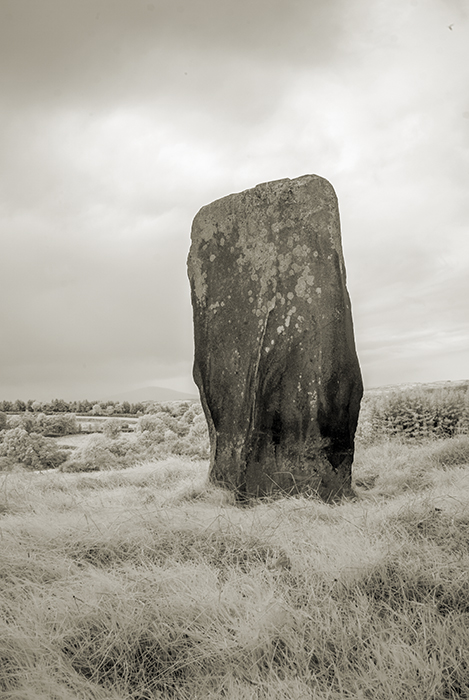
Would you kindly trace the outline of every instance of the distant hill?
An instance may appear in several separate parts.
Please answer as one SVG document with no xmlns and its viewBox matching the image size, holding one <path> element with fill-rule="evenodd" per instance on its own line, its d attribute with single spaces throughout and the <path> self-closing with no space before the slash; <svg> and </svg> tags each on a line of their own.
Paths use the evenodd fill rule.
<svg viewBox="0 0 469 700">
<path fill-rule="evenodd" d="M 162 402 L 190 400 L 197 400 L 200 398 L 195 394 L 190 394 L 166 388 L 150 386 L 130 391 L 123 391 L 114 395 L 105 397 L 99 400 L 108 401 L 127 401 L 131 403 L 150 401 Z"/>
<path fill-rule="evenodd" d="M 439 381 L 423 383 L 413 382 L 392 385 L 386 385 L 378 387 L 370 387 L 365 390 L 365 394 L 369 395 L 375 393 L 383 393 L 409 389 L 413 389 L 418 388 L 428 390 L 432 390 L 449 388 L 462 390 L 469 389 L 469 380 L 443 380 Z"/>
</svg>

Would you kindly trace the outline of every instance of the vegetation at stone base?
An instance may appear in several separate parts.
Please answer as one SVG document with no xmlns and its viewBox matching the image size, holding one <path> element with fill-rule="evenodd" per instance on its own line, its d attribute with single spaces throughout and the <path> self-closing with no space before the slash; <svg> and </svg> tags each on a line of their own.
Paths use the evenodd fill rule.
<svg viewBox="0 0 469 700">
<path fill-rule="evenodd" d="M 356 500 L 334 505 L 303 497 L 266 500 L 246 509 L 235 505 L 227 493 L 207 484 L 207 462 L 172 457 L 126 469 L 85 474 L 16 472 L 0 474 L 0 581 L 0 696 L 6 700 L 70 700 L 205 699 L 344 700 L 373 698 L 379 700 L 435 700 L 469 698 L 469 438 L 464 437 L 410 444 L 392 440 L 358 449 L 355 470 Z"/>
</svg>

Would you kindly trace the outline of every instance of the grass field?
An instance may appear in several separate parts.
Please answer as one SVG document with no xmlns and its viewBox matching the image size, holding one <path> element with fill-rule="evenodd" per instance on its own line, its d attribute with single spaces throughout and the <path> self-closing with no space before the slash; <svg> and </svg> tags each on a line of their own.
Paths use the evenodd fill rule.
<svg viewBox="0 0 469 700">
<path fill-rule="evenodd" d="M 149 700 L 153 698 L 262 700 L 309 699 L 438 700 L 469 697 L 469 437 L 412 445 L 390 441 L 357 450 L 354 478 L 357 498 L 334 506 L 302 496 L 261 502 L 249 507 L 236 507 L 228 494 L 207 484 L 207 462 L 179 458 L 141 464 L 130 469 L 85 474 L 16 472 L 0 473 L 0 697 L 5 700 Z"/>
<path fill-rule="evenodd" d="M 89 438 L 89 434 L 83 432 L 72 435 L 66 435 L 54 438 L 54 442 L 61 447 L 67 447 L 73 448 L 80 447 L 86 443 Z M 134 431 L 124 432 L 120 433 L 120 438 L 131 442 L 136 442 L 137 437 Z"/>
</svg>

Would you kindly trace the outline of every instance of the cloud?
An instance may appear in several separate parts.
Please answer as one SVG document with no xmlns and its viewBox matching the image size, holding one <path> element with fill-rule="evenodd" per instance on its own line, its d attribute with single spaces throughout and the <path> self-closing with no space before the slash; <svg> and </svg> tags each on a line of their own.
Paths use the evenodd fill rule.
<svg viewBox="0 0 469 700">
<path fill-rule="evenodd" d="M 432 370 L 443 380 L 456 367 L 463 373 L 461 358 L 469 331 L 467 267 L 469 262 L 467 178 L 469 155 L 467 17 L 456 1 L 429 0 L 424 9 L 417 3 L 271 1 L 87 0 L 74 4 L 51 0 L 4 0 L 0 9 L 0 83 L 4 104 L 0 124 L 0 225 L 5 248 L 0 260 L 0 295 L 9 301 L 0 312 L 0 322 L 5 332 L 0 373 L 1 386 L 60 387 L 79 391 L 100 381 L 112 394 L 112 382 L 138 383 L 188 375 L 192 351 L 191 313 L 185 267 L 191 221 L 201 205 L 264 181 L 314 172 L 331 180 L 339 197 L 345 254 L 359 351 L 367 382 L 377 383 Z"/>
<path fill-rule="evenodd" d="M 44 0 L 39 4 L 33 0 L 4 0 L 2 5 L 1 42 L 3 48 L 2 75 L 3 83 L 14 95 L 41 102 L 60 99 L 82 100 L 83 94 L 105 101 L 120 93 L 148 99 L 148 92 L 175 91 L 188 95 L 192 92 L 222 92 L 227 81 L 231 83 L 237 71 L 241 82 L 249 83 L 250 75 L 245 65 L 258 66 L 263 63 L 274 64 L 273 73 L 284 73 L 285 63 L 324 60 L 339 48 L 344 31 L 341 12 L 345 4 L 342 0 L 310 3 L 303 0 L 286 3 L 281 0 L 240 0 L 236 3 L 226 0 L 201 0 L 197 2 L 170 0 L 132 0 L 83 0 L 79 3 L 64 3 L 59 0 Z M 214 77 L 221 78 L 218 84 L 211 82 Z"/>
</svg>

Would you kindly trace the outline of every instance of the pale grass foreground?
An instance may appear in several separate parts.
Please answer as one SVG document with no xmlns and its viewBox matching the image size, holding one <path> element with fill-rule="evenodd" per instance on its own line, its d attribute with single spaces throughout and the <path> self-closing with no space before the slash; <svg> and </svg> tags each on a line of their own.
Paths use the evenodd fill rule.
<svg viewBox="0 0 469 700">
<path fill-rule="evenodd" d="M 300 700 L 309 699 L 438 700 L 469 697 L 469 450 L 455 440 L 410 447 L 392 442 L 357 451 L 355 473 L 356 499 L 332 506 L 311 498 L 293 497 L 237 506 L 230 494 L 207 484 L 207 463 L 175 458 L 123 470 L 88 473 L 9 473 L 0 475 L 0 606 L 0 698 L 7 700 L 146 700 L 151 698 Z"/>
</svg>

